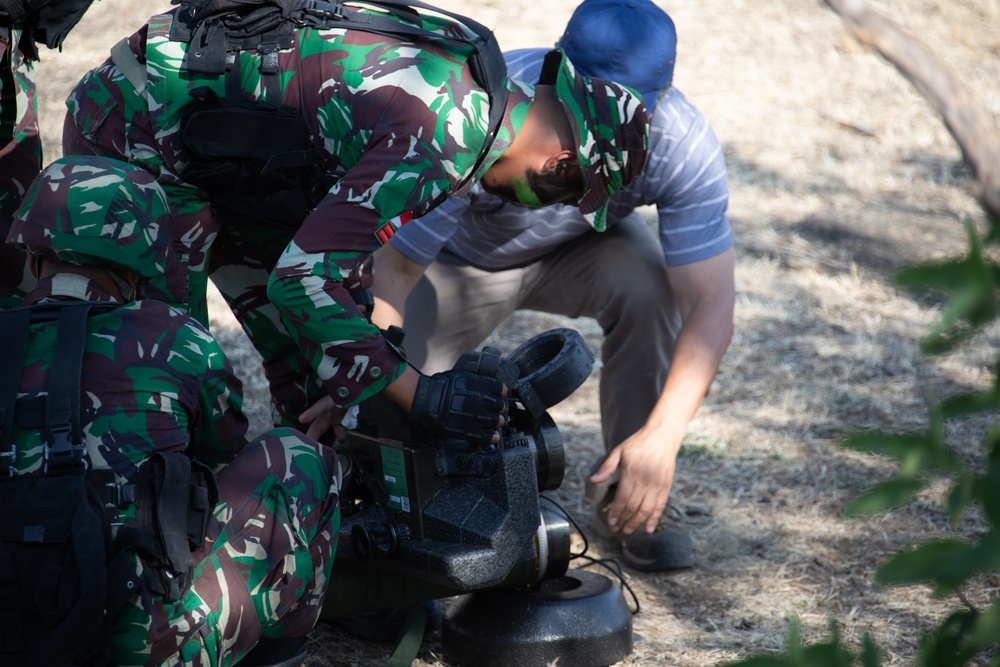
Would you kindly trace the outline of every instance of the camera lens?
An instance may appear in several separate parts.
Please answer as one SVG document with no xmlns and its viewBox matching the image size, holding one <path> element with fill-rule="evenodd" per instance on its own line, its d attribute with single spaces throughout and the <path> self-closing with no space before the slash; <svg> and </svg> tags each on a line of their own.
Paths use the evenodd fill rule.
<svg viewBox="0 0 1000 667">
<path fill-rule="evenodd" d="M 570 550 L 570 541 L 571 533 L 570 524 L 563 509 L 556 502 L 547 500 L 543 493 L 540 497 L 540 524 L 535 537 L 535 541 L 537 550 L 536 581 L 563 576 L 567 571 L 571 555 Z"/>
</svg>

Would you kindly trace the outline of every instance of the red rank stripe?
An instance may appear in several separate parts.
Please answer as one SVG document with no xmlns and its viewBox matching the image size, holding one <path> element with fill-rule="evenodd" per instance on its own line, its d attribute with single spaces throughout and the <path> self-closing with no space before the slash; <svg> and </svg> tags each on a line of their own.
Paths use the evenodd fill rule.
<svg viewBox="0 0 1000 667">
<path fill-rule="evenodd" d="M 412 212 L 406 212 L 386 222 L 381 228 L 377 230 L 376 235 L 382 244 L 387 243 L 394 235 L 397 229 L 414 218 Z"/>
</svg>

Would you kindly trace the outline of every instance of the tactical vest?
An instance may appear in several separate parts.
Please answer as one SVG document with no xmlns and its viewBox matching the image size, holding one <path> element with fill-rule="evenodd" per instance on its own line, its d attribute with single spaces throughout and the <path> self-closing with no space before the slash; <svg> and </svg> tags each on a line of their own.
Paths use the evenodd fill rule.
<svg viewBox="0 0 1000 667">
<path fill-rule="evenodd" d="M 111 630 L 114 617 L 139 590 L 139 579 L 127 552 L 132 551 L 142 560 L 148 587 L 168 600 L 177 600 L 190 584 L 193 570 L 191 551 L 203 543 L 209 517 L 218 497 L 211 472 L 179 452 L 153 455 L 140 466 L 135 484 L 118 484 L 111 470 L 90 470 L 81 422 L 80 395 L 87 317 L 93 311 L 114 307 L 115 303 L 61 302 L 41 304 L 0 312 L 0 347 L 5 353 L 5 370 L 0 379 L 0 534 L 0 664 L 21 667 L 82 665 L 96 667 L 111 666 Z M 43 403 L 17 399 L 30 325 L 50 321 L 57 329 L 55 349 Z M 40 428 L 45 448 L 41 474 L 17 474 L 17 443 L 13 436 L 15 422 L 22 428 Z M 119 523 L 118 510 L 130 503 L 138 504 L 138 519 Z"/>
</svg>

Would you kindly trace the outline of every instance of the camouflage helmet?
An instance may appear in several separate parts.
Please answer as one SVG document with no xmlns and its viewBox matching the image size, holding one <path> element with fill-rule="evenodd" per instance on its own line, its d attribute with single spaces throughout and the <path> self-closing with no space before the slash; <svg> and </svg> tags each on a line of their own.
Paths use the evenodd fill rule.
<svg viewBox="0 0 1000 667">
<path fill-rule="evenodd" d="M 546 53 L 538 83 L 542 85 L 554 85 L 556 93 L 572 128 L 584 184 L 584 193 L 578 204 L 581 213 L 597 232 L 604 232 L 610 197 L 633 181 L 642 171 L 648 152 L 648 117 L 642 98 L 635 90 L 607 80 L 579 75 L 563 50 L 558 48 Z"/>
<path fill-rule="evenodd" d="M 74 264 L 126 269 L 141 278 L 154 278 L 163 275 L 172 256 L 170 237 L 171 220 L 167 197 L 152 175 L 143 170 L 117 160 L 93 156 L 70 156 L 57 160 L 44 169 L 30 186 L 18 210 L 7 238 L 8 244 L 34 255 L 54 258 Z"/>
</svg>

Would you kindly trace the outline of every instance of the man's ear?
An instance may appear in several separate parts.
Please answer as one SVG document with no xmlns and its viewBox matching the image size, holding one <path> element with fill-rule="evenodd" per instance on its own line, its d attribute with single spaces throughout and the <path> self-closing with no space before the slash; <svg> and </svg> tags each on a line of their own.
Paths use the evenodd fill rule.
<svg viewBox="0 0 1000 667">
<path fill-rule="evenodd" d="M 555 172 L 558 177 L 565 178 L 571 167 L 577 166 L 577 157 L 575 151 L 566 150 L 562 150 L 547 159 L 543 166 L 544 172 Z"/>
</svg>

